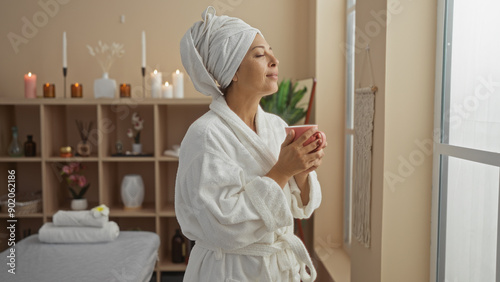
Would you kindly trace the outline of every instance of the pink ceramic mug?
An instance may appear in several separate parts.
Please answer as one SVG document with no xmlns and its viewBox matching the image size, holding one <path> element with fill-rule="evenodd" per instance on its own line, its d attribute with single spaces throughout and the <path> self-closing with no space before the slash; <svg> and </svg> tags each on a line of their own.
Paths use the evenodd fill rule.
<svg viewBox="0 0 500 282">
<path fill-rule="evenodd" d="M 318 126 L 313 124 L 314 125 L 300 125 L 284 127 L 287 134 L 293 129 L 295 132 L 295 136 L 293 141 L 294 141 L 305 132 L 310 129 L 313 128 L 318 129 Z M 322 132 L 318 130 L 318 131 L 311 136 L 303 145 L 305 146 L 316 140 L 322 139 L 321 147 L 316 148 L 314 151 L 316 151 L 324 147 L 326 143 L 326 135 Z"/>
</svg>

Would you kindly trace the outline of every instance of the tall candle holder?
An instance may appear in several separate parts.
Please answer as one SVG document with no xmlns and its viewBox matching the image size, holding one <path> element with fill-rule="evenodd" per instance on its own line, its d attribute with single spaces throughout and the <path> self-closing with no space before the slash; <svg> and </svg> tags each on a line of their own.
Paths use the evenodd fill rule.
<svg viewBox="0 0 500 282">
<path fill-rule="evenodd" d="M 141 68 L 142 72 L 142 78 L 143 90 L 142 94 L 143 92 L 143 98 L 145 98 L 145 72 L 146 68 L 144 67 Z"/>
<path fill-rule="evenodd" d="M 63 67 L 64 84 L 64 98 L 66 98 L 66 81 L 67 71 L 67 67 Z"/>
</svg>

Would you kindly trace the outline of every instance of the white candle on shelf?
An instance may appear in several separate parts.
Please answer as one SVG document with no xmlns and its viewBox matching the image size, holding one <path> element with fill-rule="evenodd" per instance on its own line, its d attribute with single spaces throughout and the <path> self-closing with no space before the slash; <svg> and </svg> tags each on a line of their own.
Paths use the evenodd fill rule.
<svg viewBox="0 0 500 282">
<path fill-rule="evenodd" d="M 161 97 L 162 85 L 162 73 L 157 71 L 155 69 L 153 73 L 151 73 L 151 96 L 154 98 L 159 98 Z"/>
<path fill-rule="evenodd" d="M 142 31 L 142 68 L 146 68 L 146 42 L 145 31 Z"/>
<path fill-rule="evenodd" d="M 173 93 L 172 84 L 171 86 L 168 82 L 164 82 L 166 83 L 162 86 L 162 94 L 163 98 L 173 98 Z"/>
<path fill-rule="evenodd" d="M 36 75 L 29 72 L 28 74 L 24 75 L 25 89 L 25 98 L 36 98 L 36 81 L 37 77 Z"/>
<path fill-rule="evenodd" d="M 176 70 L 176 72 L 172 74 L 173 80 L 173 87 L 174 97 L 177 98 L 182 98 L 184 97 L 183 82 L 183 73 L 178 70 Z"/>
<path fill-rule="evenodd" d="M 67 45 L 66 32 L 63 32 L 63 68 L 67 68 Z"/>
</svg>

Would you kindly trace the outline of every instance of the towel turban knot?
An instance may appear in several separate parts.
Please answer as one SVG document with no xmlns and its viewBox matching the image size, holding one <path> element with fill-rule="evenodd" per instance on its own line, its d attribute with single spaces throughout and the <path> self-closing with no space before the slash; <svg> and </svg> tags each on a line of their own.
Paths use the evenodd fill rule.
<svg viewBox="0 0 500 282">
<path fill-rule="evenodd" d="M 236 72 L 254 39 L 257 33 L 261 34 L 259 30 L 252 27 L 240 19 L 227 16 L 216 16 L 214 7 L 209 6 L 202 14 L 202 21 L 198 21 L 186 32 L 181 41 L 180 46 L 182 62 L 196 89 L 203 94 L 209 96 L 214 96 L 223 95 L 219 88 L 219 86 L 223 89 L 229 86 Z"/>
</svg>

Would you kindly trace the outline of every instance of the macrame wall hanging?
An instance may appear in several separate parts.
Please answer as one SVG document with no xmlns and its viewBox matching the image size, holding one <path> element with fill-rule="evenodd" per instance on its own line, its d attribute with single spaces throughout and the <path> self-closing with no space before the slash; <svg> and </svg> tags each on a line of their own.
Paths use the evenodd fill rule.
<svg viewBox="0 0 500 282">
<path fill-rule="evenodd" d="M 362 78 L 362 74 L 361 76 L 358 87 L 355 91 L 354 114 L 354 161 L 353 184 L 353 237 L 368 249 L 370 247 L 371 233 L 371 176 L 374 114 L 375 112 L 375 94 L 378 90 L 374 83 L 371 64 L 370 51 L 369 45 L 366 49 L 366 55 L 361 66 L 364 66 L 365 58 L 368 62 L 371 86 L 361 88 Z"/>
</svg>

